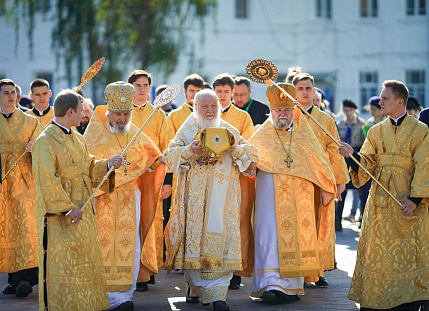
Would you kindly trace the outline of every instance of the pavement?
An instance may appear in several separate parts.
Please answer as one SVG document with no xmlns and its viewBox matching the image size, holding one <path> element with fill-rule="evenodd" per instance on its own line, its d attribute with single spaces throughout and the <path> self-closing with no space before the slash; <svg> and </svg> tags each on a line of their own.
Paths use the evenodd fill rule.
<svg viewBox="0 0 429 311">
<path fill-rule="evenodd" d="M 337 270 L 326 272 L 325 277 L 330 284 L 328 288 L 320 288 L 310 284 L 305 289 L 305 294 L 300 301 L 282 305 L 270 305 L 249 297 L 252 287 L 251 278 L 242 278 L 242 287 L 238 290 L 229 290 L 227 301 L 231 311 L 254 311 L 258 310 L 277 311 L 284 310 L 293 311 L 297 310 L 304 311 L 329 310 L 334 311 L 339 310 L 344 311 L 359 310 L 358 305 L 347 298 L 356 258 L 357 243 L 359 235 L 358 224 L 343 221 L 343 231 L 337 232 L 336 249 Z M 193 305 L 185 303 L 186 289 L 183 275 L 179 272 L 174 271 L 168 274 L 164 271 L 155 276 L 155 285 L 149 285 L 149 291 L 141 293 L 135 291 L 133 300 L 136 311 L 142 310 L 155 311 L 170 311 L 174 310 L 193 311 L 208 311 L 213 309 L 212 304 L 204 307 L 200 304 Z M 24 299 L 19 299 L 12 295 L 5 295 L 0 292 L 0 310 L 7 311 L 7 310 L 22 311 L 38 310 L 38 289 L 35 285 L 32 293 Z M 0 290 L 7 286 L 7 274 L 0 274 Z M 348 215 L 345 210 L 343 215 Z"/>
</svg>

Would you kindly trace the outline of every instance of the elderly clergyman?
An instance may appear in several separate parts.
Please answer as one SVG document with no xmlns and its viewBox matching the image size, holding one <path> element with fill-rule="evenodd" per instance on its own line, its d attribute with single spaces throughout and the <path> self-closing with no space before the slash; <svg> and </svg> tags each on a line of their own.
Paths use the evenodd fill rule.
<svg viewBox="0 0 429 311">
<path fill-rule="evenodd" d="M 220 105 L 216 94 L 211 90 L 202 90 L 196 94 L 194 101 L 195 109 L 179 130 L 163 155 L 168 167 L 178 176 L 178 186 L 176 192 L 176 198 L 166 230 L 166 240 L 167 252 L 166 269 L 184 269 L 188 289 L 186 302 L 191 303 L 198 303 L 200 297 L 204 306 L 213 302 L 213 309 L 219 311 L 229 310 L 226 300 L 228 287 L 233 271 L 242 270 L 239 217 L 240 207 L 240 189 L 239 172 L 252 171 L 257 161 L 257 150 L 242 138 L 234 127 L 220 119 Z"/>
</svg>

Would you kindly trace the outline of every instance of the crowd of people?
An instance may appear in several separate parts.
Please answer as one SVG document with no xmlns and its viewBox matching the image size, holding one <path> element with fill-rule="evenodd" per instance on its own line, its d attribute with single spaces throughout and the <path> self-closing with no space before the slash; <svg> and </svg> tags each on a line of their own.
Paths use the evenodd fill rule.
<svg viewBox="0 0 429 311">
<path fill-rule="evenodd" d="M 25 298 L 39 285 L 39 309 L 52 311 L 75 310 L 134 310 L 133 291 L 146 292 L 160 270 L 183 270 L 187 304 L 210 305 L 217 311 L 228 311 L 227 291 L 240 289 L 241 277 L 252 277 L 251 296 L 269 304 L 299 303 L 307 282 L 319 287 L 329 287 L 325 272 L 336 268 L 335 255 L 336 231 L 342 231 L 342 221 L 359 222 L 360 234 L 356 265 L 348 297 L 360 304 L 362 310 L 423 310 L 429 297 L 429 176 L 429 114 L 409 92 L 404 83 L 394 80 L 384 80 L 381 93 L 368 99 L 367 108 L 372 116 L 366 121 L 360 118 L 357 103 L 345 98 L 338 116 L 331 111 L 324 91 L 317 87 L 313 77 L 294 66 L 283 81 L 266 87 L 266 104 L 253 98 L 250 79 L 225 73 L 217 75 L 210 84 L 195 72 L 184 79 L 183 90 L 186 101 L 178 108 L 173 101 L 156 108 L 150 101 L 152 75 L 145 70 L 133 70 L 126 81 L 111 82 L 104 90 L 105 104 L 96 106 L 77 88 L 59 91 L 50 107 L 52 93 L 48 80 L 36 79 L 30 83 L 30 96 L 22 97 L 22 89 L 10 79 L 0 79 L 0 176 L 0 272 L 8 274 L 8 284 L 2 294 Z M 343 218 L 346 193 L 353 193 L 352 213 Z M 161 84 L 156 91 L 157 96 L 169 86 Z"/>
</svg>

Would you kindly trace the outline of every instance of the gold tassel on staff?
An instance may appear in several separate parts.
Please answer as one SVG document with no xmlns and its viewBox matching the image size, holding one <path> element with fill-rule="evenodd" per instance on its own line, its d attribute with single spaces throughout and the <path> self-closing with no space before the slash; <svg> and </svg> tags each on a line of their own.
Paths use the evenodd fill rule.
<svg viewBox="0 0 429 311">
<path fill-rule="evenodd" d="M 103 57 L 99 59 L 89 67 L 82 77 L 81 82 L 76 91 L 77 92 L 79 92 L 84 85 L 85 84 L 95 76 L 101 69 L 105 61 L 105 57 Z M 29 151 L 25 150 L 10 168 L 3 177 L 2 182 L 18 164 L 26 154 Z M 39 138 L 44 132 L 44 131 L 38 136 Z"/>
<path fill-rule="evenodd" d="M 284 94 L 290 99 L 294 101 L 297 106 L 309 117 L 339 146 L 341 145 L 341 142 L 334 137 L 320 122 L 316 119 L 294 98 L 276 83 L 274 81 L 278 76 L 278 71 L 276 66 L 270 61 L 262 59 L 256 59 L 249 62 L 246 68 L 246 71 L 251 80 L 260 83 L 264 83 L 270 85 L 274 85 Z M 374 180 L 399 206 L 402 206 L 398 199 L 393 196 L 368 170 L 368 169 L 361 164 L 352 154 L 349 154 L 350 158 Z"/>
<path fill-rule="evenodd" d="M 170 86 L 160 93 L 156 98 L 153 104 L 155 108 L 148 118 L 135 134 L 119 156 L 122 157 L 128 150 L 134 142 L 138 136 L 158 110 L 164 105 L 170 102 L 176 97 L 180 90 L 180 85 L 175 84 Z M 111 166 L 108 172 L 104 176 L 101 181 L 98 185 L 94 190 L 88 199 L 85 203 L 81 208 L 82 211 L 91 201 L 104 182 L 106 181 L 108 177 L 115 168 Z"/>
</svg>

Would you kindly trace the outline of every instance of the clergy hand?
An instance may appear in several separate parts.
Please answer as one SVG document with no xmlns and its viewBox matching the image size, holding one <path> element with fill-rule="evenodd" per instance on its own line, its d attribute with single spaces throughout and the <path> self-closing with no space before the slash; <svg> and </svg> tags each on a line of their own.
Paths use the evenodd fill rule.
<svg viewBox="0 0 429 311">
<path fill-rule="evenodd" d="M 339 148 L 339 153 L 344 157 L 349 158 L 350 154 L 353 154 L 354 151 L 352 147 L 346 143 L 345 142 L 341 142 Z"/>
<path fill-rule="evenodd" d="M 415 203 L 408 199 L 398 199 L 401 204 L 402 204 L 401 209 L 405 214 L 411 215 L 417 207 L 417 206 Z"/>
<path fill-rule="evenodd" d="M 34 144 L 34 141 L 29 141 L 26 146 L 26 150 L 29 152 L 31 152 L 33 144 Z"/>
<path fill-rule="evenodd" d="M 341 194 L 345 191 L 346 185 L 344 184 L 337 184 L 337 188 L 336 197 L 339 201 L 342 201 Z"/>
<path fill-rule="evenodd" d="M 113 166 L 116 170 L 117 169 L 122 165 L 122 157 L 118 156 L 113 156 L 115 157 L 110 158 L 108 162 L 109 166 L 109 168 Z"/>
<path fill-rule="evenodd" d="M 163 200 L 168 198 L 168 196 L 169 198 L 172 192 L 172 188 L 171 185 L 167 184 L 165 184 L 164 186 L 163 184 L 160 194 L 160 200 Z"/>
<path fill-rule="evenodd" d="M 77 208 L 73 209 L 69 214 L 69 215 L 72 219 L 72 221 L 73 223 L 77 223 L 82 219 L 82 215 L 83 213 L 81 209 Z"/>
<path fill-rule="evenodd" d="M 199 144 L 200 142 L 197 140 L 193 140 L 192 145 L 191 143 L 191 148 L 192 152 L 198 155 L 203 155 L 204 153 L 204 149 L 201 145 L 200 147 Z"/>
<path fill-rule="evenodd" d="M 328 192 L 321 189 L 320 192 L 320 198 L 321 206 L 325 206 L 326 205 L 330 202 L 332 198 L 332 194 Z"/>
</svg>

